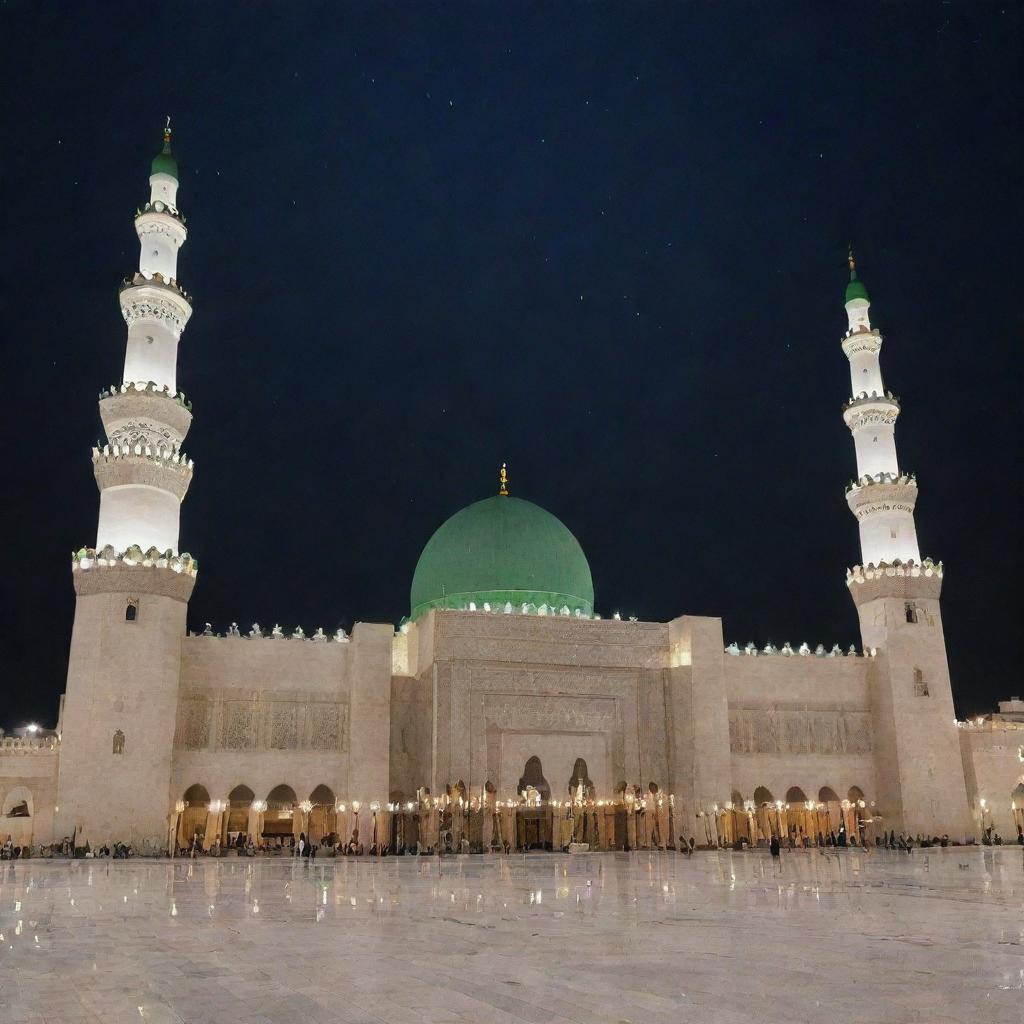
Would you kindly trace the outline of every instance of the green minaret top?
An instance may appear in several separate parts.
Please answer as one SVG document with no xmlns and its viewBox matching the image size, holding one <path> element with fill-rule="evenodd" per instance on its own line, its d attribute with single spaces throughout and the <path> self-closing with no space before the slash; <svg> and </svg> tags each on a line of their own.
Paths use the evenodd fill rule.
<svg viewBox="0 0 1024 1024">
<path fill-rule="evenodd" d="M 154 158 L 151 165 L 151 175 L 162 173 L 170 176 L 178 181 L 178 165 L 171 148 L 171 142 L 172 134 L 170 126 L 170 118 L 169 116 L 163 133 L 163 148 Z"/>
<path fill-rule="evenodd" d="M 856 265 L 852 247 L 850 247 L 848 254 L 848 264 L 850 272 L 850 279 L 846 288 L 845 299 L 846 304 L 855 299 L 862 299 L 867 302 L 870 302 L 867 290 L 863 283 L 857 278 Z"/>
</svg>

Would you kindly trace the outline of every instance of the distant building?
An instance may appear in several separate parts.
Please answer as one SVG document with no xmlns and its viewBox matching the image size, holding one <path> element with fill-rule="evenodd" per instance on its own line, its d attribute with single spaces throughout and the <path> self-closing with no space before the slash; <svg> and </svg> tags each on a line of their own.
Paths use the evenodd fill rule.
<svg viewBox="0 0 1024 1024">
<path fill-rule="evenodd" d="M 478 807 L 528 799 L 600 807 L 610 817 L 644 806 L 650 828 L 620 835 L 614 823 L 589 835 L 596 845 L 668 845 L 681 833 L 709 842 L 834 830 L 979 836 L 990 824 L 1010 837 L 1024 820 L 1024 703 L 1016 698 L 977 723 L 955 721 L 941 615 L 942 564 L 920 556 L 914 518 L 919 483 L 898 463 L 894 429 L 901 403 L 884 385 L 879 362 L 882 336 L 869 319 L 870 298 L 851 261 L 842 349 L 850 364 L 851 395 L 843 414 L 854 440 L 858 472 L 845 497 L 859 527 L 863 561 L 846 580 L 860 621 L 862 651 L 725 644 L 721 619 L 683 615 L 665 623 L 597 616 L 590 567 L 572 532 L 541 507 L 511 495 L 503 469 L 498 493 L 456 513 L 430 537 L 412 577 L 409 618 L 399 625 L 358 623 L 350 636 L 274 629 L 186 630 L 187 610 L 198 562 L 179 548 L 179 513 L 194 467 L 181 449 L 193 417 L 176 379 L 177 344 L 192 314 L 191 299 L 178 282 L 177 259 L 188 233 L 177 203 L 179 177 L 168 131 L 150 176 L 151 198 L 135 216 L 141 262 L 119 293 L 128 336 L 122 380 L 100 393 L 99 408 L 108 442 L 91 453 L 100 499 L 97 540 L 71 558 L 76 605 L 66 688 L 58 731 L 0 739 L 3 830 L 24 843 L 73 836 L 77 845 L 127 839 L 149 850 L 230 835 L 371 834 L 373 814 L 433 806 L 442 793 Z M 780 588 L 813 585 L 803 566 L 773 565 Z M 249 515 L 259 514 L 255 495 L 237 496 Z M 672 823 L 653 828 L 668 805 Z"/>
</svg>

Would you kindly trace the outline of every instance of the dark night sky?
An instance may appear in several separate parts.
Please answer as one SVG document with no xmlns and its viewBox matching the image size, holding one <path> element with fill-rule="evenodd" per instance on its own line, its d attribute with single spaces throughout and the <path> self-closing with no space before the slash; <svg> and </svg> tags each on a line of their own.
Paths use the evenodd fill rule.
<svg viewBox="0 0 1024 1024">
<path fill-rule="evenodd" d="M 166 113 L 173 115 L 190 236 L 178 268 L 196 308 L 179 350 L 179 384 L 194 402 L 195 423 L 186 443 L 197 473 L 183 508 L 181 543 L 202 565 L 189 623 L 350 626 L 354 620 L 399 621 L 419 551 L 444 517 L 495 490 L 498 465 L 508 461 L 514 493 L 545 505 L 575 531 L 592 565 L 599 610 L 662 620 L 684 613 L 723 615 L 726 640 L 859 642 L 844 569 L 859 560 L 857 531 L 842 492 L 855 467 L 852 442 L 839 412 L 850 385 L 842 349 L 845 244 L 852 239 L 885 343 L 886 384 L 904 400 L 898 435 L 902 466 L 918 473 L 921 552 L 946 561 L 944 618 L 959 712 L 974 712 L 1023 689 L 1019 673 L 1021 299 L 1023 8 L 1018 4 L 710 4 L 96 5 L 2 5 L 2 335 L 6 359 L 2 725 L 55 721 L 74 612 L 68 553 L 95 540 L 98 500 L 88 451 L 100 432 L 96 392 L 121 377 L 125 340 L 116 287 L 138 264 L 133 221 Z"/>
</svg>

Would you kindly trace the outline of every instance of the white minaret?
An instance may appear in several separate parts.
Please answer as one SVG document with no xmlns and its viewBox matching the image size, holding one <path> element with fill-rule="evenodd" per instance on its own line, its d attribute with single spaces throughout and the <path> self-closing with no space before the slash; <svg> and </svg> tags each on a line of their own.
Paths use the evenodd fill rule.
<svg viewBox="0 0 1024 1024">
<path fill-rule="evenodd" d="M 884 387 L 879 358 L 883 338 L 869 320 L 870 303 L 866 287 L 858 280 L 852 249 L 849 255 L 850 280 L 846 290 L 846 308 L 849 327 L 843 342 L 843 349 L 850 363 L 851 397 L 842 414 L 853 436 L 856 453 L 857 477 L 847 488 L 848 505 L 858 521 L 863 565 L 921 562 L 913 513 L 918 491 L 914 475 L 900 472 L 895 439 L 895 423 L 900 411 L 899 400 Z"/>
<path fill-rule="evenodd" d="M 882 336 L 870 323 L 868 293 L 857 275 L 852 252 L 849 257 L 850 279 L 845 292 L 848 329 L 841 344 L 851 366 L 851 398 L 844 408 L 844 418 L 854 438 L 858 477 L 847 489 L 848 505 L 858 521 L 863 562 L 847 573 L 847 584 L 858 611 L 863 648 L 872 655 L 866 664 L 872 714 L 872 738 L 877 808 L 885 827 L 930 835 L 947 833 L 959 840 L 971 833 L 973 825 L 968 805 L 941 616 L 942 565 L 920 557 L 914 517 L 918 489 L 914 477 L 900 470 L 893 429 L 900 410 L 899 401 L 885 389 L 879 363 Z"/>
<path fill-rule="evenodd" d="M 173 740 L 177 710 L 182 638 L 186 629 L 187 604 L 196 581 L 196 562 L 178 550 L 180 505 L 192 477 L 192 463 L 179 451 L 192 419 L 189 407 L 176 388 L 177 345 L 193 308 L 177 281 L 177 257 L 187 233 L 177 206 L 178 170 L 166 128 L 163 149 L 152 162 L 149 201 L 136 213 L 135 224 L 141 247 L 138 271 L 121 286 L 120 307 L 129 330 L 123 380 L 101 393 L 99 407 L 108 442 L 93 451 L 94 474 L 101 494 L 96 548 L 82 547 L 71 558 L 76 604 L 62 717 L 55 836 L 74 835 L 77 846 L 129 839 L 141 850 L 158 853 L 166 849 Z"/>
<path fill-rule="evenodd" d="M 100 412 L 109 443 L 93 452 L 94 469 L 101 496 L 96 549 L 110 548 L 124 553 L 131 545 L 178 553 L 180 505 L 192 477 L 192 464 L 179 450 L 191 423 L 190 409 L 176 389 L 177 344 L 192 312 L 190 298 L 177 282 L 177 257 L 187 235 L 184 220 L 176 205 L 178 182 L 177 163 L 171 151 L 171 130 L 167 126 L 162 150 L 151 163 L 150 199 L 135 216 L 135 228 L 140 241 L 139 270 L 121 284 L 120 303 L 128 334 L 122 383 L 101 395 Z"/>
</svg>

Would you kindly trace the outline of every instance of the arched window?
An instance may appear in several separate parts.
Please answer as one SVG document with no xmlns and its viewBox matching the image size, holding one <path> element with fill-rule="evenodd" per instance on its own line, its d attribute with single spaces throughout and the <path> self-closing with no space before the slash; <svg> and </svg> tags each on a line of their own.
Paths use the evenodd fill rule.
<svg viewBox="0 0 1024 1024">
<path fill-rule="evenodd" d="M 907 623 L 915 624 L 918 622 L 917 609 L 913 603 L 907 602 L 905 605 L 905 615 Z"/>
<path fill-rule="evenodd" d="M 126 605 L 125 612 L 125 622 L 136 622 L 138 615 L 138 600 L 133 598 L 129 598 Z"/>
<path fill-rule="evenodd" d="M 11 790 L 4 799 L 3 806 L 3 818 L 14 818 L 31 817 L 33 810 L 32 797 L 30 792 L 26 787 L 20 786 Z"/>
<path fill-rule="evenodd" d="M 914 668 L 914 688 L 915 696 L 922 697 L 930 697 L 928 684 L 924 677 L 923 672 L 920 668 Z"/>
<path fill-rule="evenodd" d="M 535 789 L 543 800 L 549 800 L 551 796 L 550 786 L 544 776 L 540 758 L 535 755 L 529 758 L 525 764 L 523 776 L 518 780 L 517 791 L 521 794 L 529 788 Z"/>
<path fill-rule="evenodd" d="M 125 736 L 122 730 L 117 729 L 113 735 L 112 746 L 112 752 L 115 756 L 124 754 Z"/>
</svg>

